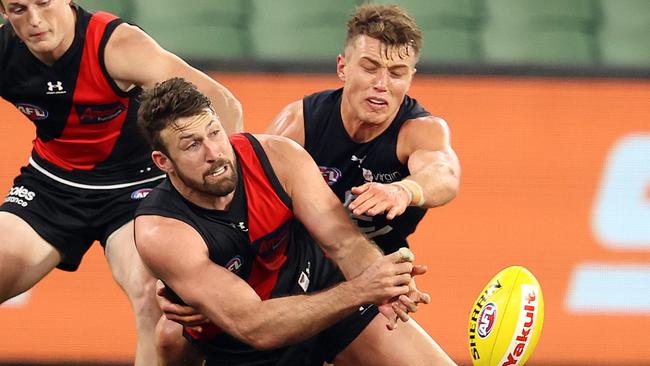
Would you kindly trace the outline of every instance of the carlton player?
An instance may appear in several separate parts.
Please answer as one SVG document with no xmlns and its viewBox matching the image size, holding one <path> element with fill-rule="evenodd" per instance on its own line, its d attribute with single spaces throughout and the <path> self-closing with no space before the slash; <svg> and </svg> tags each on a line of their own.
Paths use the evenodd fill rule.
<svg viewBox="0 0 650 366">
<path fill-rule="evenodd" d="M 192 80 L 213 102 L 217 112 L 233 125 L 228 126 L 230 132 L 241 129 L 241 108 L 238 101 L 222 86 L 163 49 L 141 30 L 108 13 L 90 13 L 68 0 L 1 0 L 2 14 L 7 22 L 0 29 L 0 94 L 37 126 L 29 164 L 22 168 L 0 210 L 0 303 L 31 288 L 55 267 L 68 271 L 76 270 L 84 254 L 96 239 L 102 245 L 114 277 L 128 296 L 135 313 L 138 340 L 135 365 L 157 365 L 154 331 L 161 314 L 156 302 L 154 281 L 143 266 L 134 246 L 132 220 L 136 204 L 165 176 L 150 162 L 150 151 L 136 130 L 137 99 L 142 88 L 176 75 Z"/>
<path fill-rule="evenodd" d="M 460 165 L 450 143 L 449 130 L 445 121 L 432 115 L 407 94 L 415 72 L 421 44 L 421 33 L 413 19 L 399 7 L 375 4 L 367 4 L 359 7 L 349 20 L 344 54 L 337 57 L 337 74 L 344 85 L 342 89 L 319 92 L 287 105 L 265 132 L 291 138 L 303 146 L 317 163 L 330 187 L 349 208 L 361 231 L 375 241 L 387 254 L 408 245 L 406 238 L 413 232 L 428 208 L 443 205 L 455 197 L 459 189 Z"/>
</svg>

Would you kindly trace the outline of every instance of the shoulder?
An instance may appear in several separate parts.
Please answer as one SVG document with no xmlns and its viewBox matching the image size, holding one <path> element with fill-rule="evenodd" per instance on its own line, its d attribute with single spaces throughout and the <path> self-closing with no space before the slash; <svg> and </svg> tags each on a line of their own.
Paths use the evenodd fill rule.
<svg viewBox="0 0 650 366">
<path fill-rule="evenodd" d="M 296 174 L 302 169 L 310 164 L 314 164 L 309 154 L 305 151 L 303 147 L 291 139 L 283 136 L 259 134 L 254 136 L 260 143 L 278 177 L 289 176 Z"/>
<path fill-rule="evenodd" d="M 297 100 L 290 103 L 281 110 L 280 114 L 275 118 L 280 118 L 283 120 L 289 121 L 293 123 L 303 122 L 304 111 L 303 106 L 303 100 Z"/>
<path fill-rule="evenodd" d="M 442 118 L 434 116 L 425 116 L 407 120 L 402 126 L 398 135 L 397 148 L 398 158 L 402 161 L 407 160 L 411 153 L 419 149 L 430 150 L 445 150 L 450 148 L 450 131 L 447 122 Z"/>
<path fill-rule="evenodd" d="M 194 230 L 187 224 L 177 219 L 156 215 L 142 215 L 135 218 L 135 233 L 136 243 L 139 249 L 144 250 L 150 250 L 156 247 L 165 247 L 172 237 L 175 241 L 178 237 L 191 235 Z"/>
<path fill-rule="evenodd" d="M 126 51 L 135 50 L 139 47 L 148 47 L 157 46 L 156 42 L 142 30 L 139 27 L 131 25 L 127 23 L 121 23 L 116 27 L 107 43 L 107 49 L 109 49 L 113 52 L 119 52 L 122 50 Z"/>
<path fill-rule="evenodd" d="M 445 119 L 435 116 L 430 115 L 426 116 L 415 118 L 405 121 L 400 131 L 400 134 L 404 133 L 409 134 L 415 134 L 424 132 L 429 133 L 449 133 L 449 129 L 448 124 Z"/>
<path fill-rule="evenodd" d="M 134 230 L 136 247 L 141 258 L 155 276 L 168 275 L 177 270 L 182 263 L 178 262 L 178 258 L 184 258 L 183 263 L 191 263 L 194 258 L 208 258 L 208 248 L 199 233 L 188 224 L 176 219 L 154 215 L 145 215 L 136 217 Z"/>
<path fill-rule="evenodd" d="M 301 145 L 304 145 L 304 121 L 303 100 L 297 100 L 285 106 L 282 110 L 273 120 L 270 125 L 266 128 L 265 133 L 275 135 L 283 136 L 291 139 Z"/>
<path fill-rule="evenodd" d="M 288 137 L 268 134 L 255 134 L 254 136 L 260 143 L 262 147 L 269 157 L 280 158 L 286 158 L 305 151 L 298 143 Z"/>
</svg>

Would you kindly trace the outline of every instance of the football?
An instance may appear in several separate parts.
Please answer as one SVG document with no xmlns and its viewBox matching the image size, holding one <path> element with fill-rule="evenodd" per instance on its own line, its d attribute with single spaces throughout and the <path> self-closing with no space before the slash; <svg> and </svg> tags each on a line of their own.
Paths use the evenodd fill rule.
<svg viewBox="0 0 650 366">
<path fill-rule="evenodd" d="M 522 266 L 512 266 L 504 269 L 494 276 L 483 289 L 472 306 L 469 317 L 468 339 L 470 355 L 474 366 L 497 366 L 524 365 L 533 352 L 539 339 L 543 324 L 544 314 L 544 304 L 540 284 L 531 272 Z"/>
</svg>

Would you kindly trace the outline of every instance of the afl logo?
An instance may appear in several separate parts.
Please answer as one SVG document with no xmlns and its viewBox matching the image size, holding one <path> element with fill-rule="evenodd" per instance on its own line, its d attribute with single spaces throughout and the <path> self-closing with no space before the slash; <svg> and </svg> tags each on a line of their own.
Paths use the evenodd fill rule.
<svg viewBox="0 0 650 366">
<path fill-rule="evenodd" d="M 26 103 L 17 103 L 16 105 L 17 109 L 21 112 L 31 120 L 34 121 L 38 120 L 42 120 L 48 117 L 48 112 L 44 109 L 35 105 L 30 104 Z"/>
<path fill-rule="evenodd" d="M 242 265 L 242 260 L 241 256 L 238 255 L 234 257 L 224 266 L 230 271 L 233 273 L 237 273 L 241 267 Z"/>
<path fill-rule="evenodd" d="M 144 189 L 139 189 L 131 193 L 131 199 L 135 200 L 139 200 L 144 198 L 153 190 L 150 188 L 142 188 Z"/>
<path fill-rule="evenodd" d="M 340 179 L 342 175 L 341 171 L 337 168 L 333 168 L 321 166 L 319 166 L 319 167 L 321 174 L 329 186 L 333 185 Z"/>
<path fill-rule="evenodd" d="M 477 333 L 479 337 L 484 338 L 488 337 L 492 330 L 496 322 L 497 312 L 497 306 L 491 302 L 486 304 L 479 314 L 478 319 Z"/>
</svg>

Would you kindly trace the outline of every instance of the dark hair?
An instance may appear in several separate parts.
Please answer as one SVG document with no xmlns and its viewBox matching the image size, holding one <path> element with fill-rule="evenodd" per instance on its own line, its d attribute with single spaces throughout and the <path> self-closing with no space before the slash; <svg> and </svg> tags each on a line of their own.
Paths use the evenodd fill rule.
<svg viewBox="0 0 650 366">
<path fill-rule="evenodd" d="M 420 30 L 412 17 L 397 5 L 365 4 L 357 7 L 355 12 L 350 18 L 347 24 L 347 35 L 345 44 L 347 46 L 357 38 L 357 36 L 364 35 L 377 39 L 389 46 L 406 46 L 407 55 L 409 46 L 412 48 L 416 55 L 418 55 L 421 47 L 422 39 L 422 35 Z"/>
<path fill-rule="evenodd" d="M 175 77 L 167 80 L 161 83 L 157 83 L 153 88 L 143 91 L 140 97 L 140 105 L 138 111 L 138 125 L 147 140 L 153 149 L 167 153 L 167 151 L 163 143 L 160 135 L 162 130 L 170 126 L 175 126 L 178 119 L 202 114 L 207 109 L 214 111 L 210 100 L 197 89 L 195 85 L 179 77 Z"/>
</svg>

